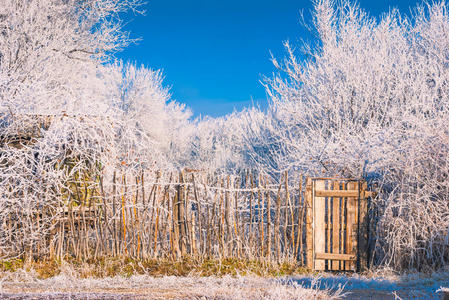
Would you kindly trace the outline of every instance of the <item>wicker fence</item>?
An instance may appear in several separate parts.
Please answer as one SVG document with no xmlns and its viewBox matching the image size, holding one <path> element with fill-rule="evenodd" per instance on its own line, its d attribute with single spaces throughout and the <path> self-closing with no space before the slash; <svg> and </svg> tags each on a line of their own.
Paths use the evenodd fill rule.
<svg viewBox="0 0 449 300">
<path fill-rule="evenodd" d="M 267 177 L 246 172 L 240 176 L 217 176 L 196 172 L 166 173 L 150 172 L 131 177 L 115 173 L 107 184 L 104 178 L 100 178 L 97 183 L 79 181 L 70 201 L 55 211 L 51 230 L 46 237 L 51 256 L 86 258 L 101 256 L 129 256 L 143 258 L 171 258 L 176 259 L 186 255 L 201 257 L 228 258 L 262 258 L 275 261 L 293 259 L 304 262 L 304 234 L 305 208 L 302 188 L 303 184 L 302 178 L 294 186 L 285 172 L 279 184 L 271 184 Z"/>
<path fill-rule="evenodd" d="M 176 172 L 139 172 L 132 175 L 116 171 L 107 176 L 97 176 L 78 174 L 72 177 L 57 200 L 32 202 L 32 207 L 27 209 L 8 209 L 8 214 L 2 214 L 1 251 L 2 256 L 46 257 L 88 259 L 108 256 L 175 260 L 186 257 L 222 259 L 226 258 L 255 259 L 273 262 L 293 261 L 313 269 L 322 270 L 354 270 L 365 264 L 361 259 L 366 259 L 368 225 L 366 197 L 370 194 L 362 181 L 343 179 L 316 179 L 299 176 L 294 180 L 289 179 L 287 171 L 274 183 L 267 176 L 243 171 L 239 176 L 221 175 L 190 171 Z"/>
</svg>

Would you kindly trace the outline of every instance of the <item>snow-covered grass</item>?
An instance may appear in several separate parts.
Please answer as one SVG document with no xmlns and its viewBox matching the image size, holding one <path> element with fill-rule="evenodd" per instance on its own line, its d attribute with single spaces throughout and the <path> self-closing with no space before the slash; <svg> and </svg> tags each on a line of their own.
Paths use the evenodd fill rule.
<svg viewBox="0 0 449 300">
<path fill-rule="evenodd" d="M 156 277 L 148 275 L 119 276 L 99 278 L 81 278 L 75 269 L 67 266 L 60 274 L 46 279 L 41 279 L 36 272 L 20 270 L 0 273 L 0 295 L 32 295 L 59 297 L 58 295 L 69 295 L 73 298 L 100 297 L 118 298 L 157 299 L 294 299 L 433 299 L 440 299 L 441 293 L 449 291 L 449 273 L 446 269 L 432 274 L 414 273 L 403 275 L 396 275 L 392 272 L 383 270 L 375 273 L 362 275 L 356 274 L 332 274 L 326 273 L 275 278 L 271 278 L 252 276 L 232 276 L 228 275 L 220 277 L 214 276 L 203 277 L 199 276 L 168 276 Z"/>
<path fill-rule="evenodd" d="M 293 280 L 271 279 L 251 276 L 198 277 L 178 277 L 174 276 L 154 277 L 143 275 L 135 275 L 128 277 L 119 276 L 96 279 L 82 279 L 68 273 L 41 280 L 34 273 L 17 271 L 13 273 L 3 274 L 0 292 L 4 295 L 21 295 L 28 294 L 49 296 L 54 295 L 69 294 L 75 298 L 78 293 L 89 293 L 84 296 L 98 296 L 106 293 L 109 297 L 114 298 L 130 297 L 158 299 L 237 299 L 340 299 L 343 295 L 341 286 L 330 287 L 325 289 L 319 285 L 319 281 L 312 279 L 309 285 L 305 287 Z"/>
</svg>

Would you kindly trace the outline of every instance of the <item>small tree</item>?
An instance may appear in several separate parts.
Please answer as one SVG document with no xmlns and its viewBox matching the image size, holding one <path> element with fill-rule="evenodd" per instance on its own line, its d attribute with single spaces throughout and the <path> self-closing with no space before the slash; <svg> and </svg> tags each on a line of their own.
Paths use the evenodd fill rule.
<svg viewBox="0 0 449 300">
<path fill-rule="evenodd" d="M 383 192 L 377 202 L 383 213 L 378 230 L 380 260 L 386 264 L 401 268 L 443 265 L 448 263 L 448 233 L 449 223 L 447 208 L 449 198 L 447 178 L 449 171 L 447 162 L 448 132 L 449 82 L 447 45 L 449 41 L 449 16 L 444 2 L 418 7 L 412 19 L 405 18 L 396 10 L 392 10 L 378 21 L 368 15 L 351 2 L 344 1 L 335 6 L 331 0 L 315 1 L 314 22 L 319 43 L 304 47 L 307 59 L 299 60 L 293 47 L 286 43 L 287 57 L 282 63 L 272 60 L 282 72 L 265 82 L 272 101 L 269 114 L 272 119 L 269 132 L 263 138 L 275 141 L 273 147 L 283 146 L 279 156 L 288 164 L 280 167 L 295 166 L 306 169 L 308 173 L 362 177 L 379 183 Z"/>
</svg>

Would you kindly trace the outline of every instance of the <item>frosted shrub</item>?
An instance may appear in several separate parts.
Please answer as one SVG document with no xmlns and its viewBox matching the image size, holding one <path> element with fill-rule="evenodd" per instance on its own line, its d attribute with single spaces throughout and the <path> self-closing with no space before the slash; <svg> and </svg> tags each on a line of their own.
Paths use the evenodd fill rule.
<svg viewBox="0 0 449 300">
<path fill-rule="evenodd" d="M 437 267 L 448 263 L 449 196 L 447 178 L 449 170 L 447 155 L 448 151 L 449 67 L 449 54 L 447 48 L 449 40 L 449 18 L 446 3 L 436 3 L 417 8 L 412 19 L 408 19 L 395 10 L 383 15 L 380 20 L 373 19 L 351 2 L 344 1 L 336 5 L 331 1 L 321 0 L 315 2 L 314 25 L 319 41 L 316 45 L 304 45 L 306 60 L 299 60 L 290 44 L 286 43 L 287 57 L 283 62 L 273 60 L 275 65 L 281 70 L 280 74 L 266 82 L 272 102 L 268 115 L 272 120 L 267 128 L 268 134 L 258 136 L 258 141 L 271 140 L 273 145 L 282 145 L 279 151 L 277 169 L 284 169 L 296 167 L 303 168 L 308 174 L 366 178 L 371 183 L 377 183 L 381 192 L 376 200 L 377 207 L 381 210 L 377 231 L 379 262 L 399 268 L 416 268 Z"/>
<path fill-rule="evenodd" d="M 106 0 L 72 1 L 26 1 L 6 0 L 0 7 L 0 181 L 0 257 L 47 255 L 51 248 L 49 236 L 55 236 L 55 225 L 64 207 L 73 202 L 79 205 L 80 199 L 88 203 L 100 193 L 98 176 L 112 177 L 113 170 L 119 170 L 123 174 L 138 174 L 141 170 L 172 169 L 178 165 L 172 159 L 181 156 L 178 152 L 187 147 L 188 134 L 176 135 L 180 128 L 189 129 L 190 112 L 175 102 L 171 102 L 168 90 L 162 86 L 162 74 L 158 71 L 113 61 L 113 53 L 133 41 L 121 29 L 120 14 L 130 9 L 138 12 L 141 2 L 137 0 L 118 1 Z M 81 184 L 86 190 L 79 191 Z"/>
</svg>

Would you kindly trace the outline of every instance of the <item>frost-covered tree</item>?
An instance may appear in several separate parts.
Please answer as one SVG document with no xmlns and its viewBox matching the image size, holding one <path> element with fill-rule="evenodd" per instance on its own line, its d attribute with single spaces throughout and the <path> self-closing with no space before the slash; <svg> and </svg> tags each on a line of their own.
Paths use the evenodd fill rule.
<svg viewBox="0 0 449 300">
<path fill-rule="evenodd" d="M 37 246 L 52 229 L 54 218 L 59 218 L 58 209 L 74 200 L 79 203 L 81 198 L 95 197 L 100 191 L 98 177 L 111 178 L 116 171 L 120 176 L 145 170 L 172 169 L 178 166 L 179 152 L 188 147 L 187 134 L 178 134 L 181 128 L 188 129 L 190 112 L 181 105 L 171 101 L 168 90 L 162 86 L 161 72 L 111 61 L 111 55 L 131 41 L 121 30 L 120 11 L 138 8 L 140 1 L 97 0 L 87 1 L 23 1 L 5 0 L 0 7 L 0 191 L 0 255 L 24 255 L 33 252 L 34 247 L 42 247 L 42 254 L 49 250 L 48 245 Z M 22 220 L 6 231 L 7 221 L 10 217 Z M 88 186 L 83 197 L 75 187 L 81 185 Z M 38 210 L 45 210 L 45 218 L 35 219 Z"/>
<path fill-rule="evenodd" d="M 114 146 L 120 154 L 104 157 L 115 159 L 126 165 L 142 164 L 148 167 L 168 167 L 169 155 L 174 155 L 172 149 L 180 147 L 182 141 L 172 133 L 178 128 L 185 127 L 190 114 L 185 108 L 169 100 L 170 96 L 168 90 L 162 86 L 162 77 L 160 72 L 121 63 L 111 63 L 112 55 L 132 41 L 121 29 L 122 23 L 119 14 L 130 9 L 138 12 L 141 2 L 137 0 L 118 1 L 114 0 L 64 1 L 59 0 L 27 1 L 5 0 L 0 9 L 0 113 L 2 117 L 2 135 L 6 137 L 31 128 L 39 127 L 39 119 L 35 115 L 68 115 L 81 122 L 92 122 L 101 136 L 113 136 L 114 140 L 107 143 L 109 152 Z M 90 134 L 85 137 L 92 140 L 98 138 Z M 104 150 L 105 145 L 99 145 L 98 149 Z M 78 128 L 85 128 L 82 123 Z M 52 123 L 58 122 L 57 117 Z M 74 130 L 78 127 L 72 124 Z"/>
<path fill-rule="evenodd" d="M 16 0 L 2 0 L 0 7 L 0 91 L 1 109 L 19 113 L 30 112 L 35 113 L 39 112 L 49 114 L 64 111 L 85 111 L 86 106 L 93 111 L 103 108 L 99 101 L 90 101 L 95 96 L 98 100 L 102 95 L 108 96 L 104 84 L 106 74 L 98 62 L 108 61 L 112 54 L 125 46 L 131 41 L 126 32 L 121 31 L 120 13 L 130 9 L 139 9 L 140 0 L 89 0 L 85 1 L 39 0 L 24 1 Z"/>
<path fill-rule="evenodd" d="M 248 132 L 255 130 L 260 130 L 260 124 L 265 116 L 258 108 L 250 108 L 239 112 L 234 112 L 223 117 L 215 118 L 206 118 L 197 120 L 195 124 L 195 131 L 191 136 L 190 141 L 191 145 L 189 161 L 184 163 L 188 166 L 206 170 L 224 172 L 229 174 L 236 173 L 243 169 L 256 168 L 252 157 L 255 153 Z"/>
<path fill-rule="evenodd" d="M 449 39 L 449 17 L 446 4 L 441 2 L 418 7 L 410 20 L 394 9 L 377 20 L 368 15 L 351 2 L 345 1 L 337 3 L 327 0 L 315 1 L 314 20 L 318 43 L 303 47 L 306 59 L 299 59 L 294 48 L 286 42 L 287 58 L 281 62 L 273 60 L 281 72 L 266 82 L 272 102 L 269 115 L 272 119 L 272 130 L 265 136 L 265 140 L 274 140 L 273 147 L 283 146 L 279 156 L 287 165 L 305 169 L 309 175 L 319 175 L 362 177 L 379 182 L 382 192 L 377 202 L 383 212 L 378 229 L 379 257 L 384 263 L 398 267 L 411 267 L 440 266 L 448 263 L 449 193 L 447 177 L 449 173 L 448 161 L 449 77 L 449 54 L 447 46 Z"/>
<path fill-rule="evenodd" d="M 128 157 L 127 161 L 139 164 L 145 168 L 152 168 L 167 169 L 181 167 L 178 161 L 186 156 L 186 147 L 188 147 L 188 139 L 191 133 L 191 126 L 188 120 L 191 116 L 191 112 L 182 105 L 170 100 L 169 90 L 162 86 L 162 76 L 160 71 L 154 71 L 143 67 L 139 68 L 133 65 L 114 64 L 111 68 L 119 74 L 119 79 L 116 83 L 114 99 L 109 108 L 113 120 L 119 124 L 118 140 L 119 152 Z"/>
</svg>

